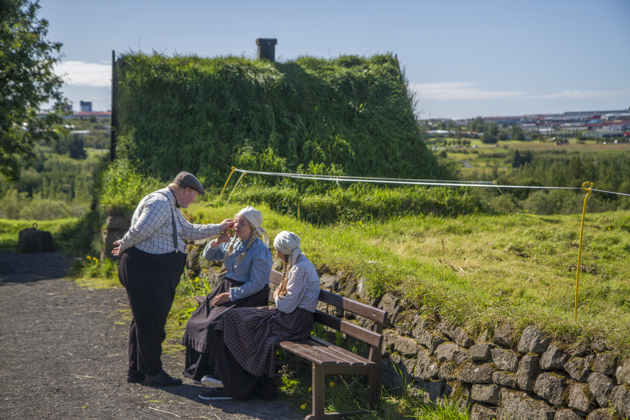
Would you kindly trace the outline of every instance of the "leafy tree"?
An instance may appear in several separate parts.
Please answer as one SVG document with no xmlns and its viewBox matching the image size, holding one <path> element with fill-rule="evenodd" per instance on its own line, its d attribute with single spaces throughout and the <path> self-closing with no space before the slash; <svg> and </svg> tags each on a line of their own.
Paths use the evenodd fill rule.
<svg viewBox="0 0 630 420">
<path fill-rule="evenodd" d="M 523 130 L 519 125 L 516 124 L 512 126 L 512 138 L 515 140 L 521 141 L 525 140 L 525 136 Z"/>
<path fill-rule="evenodd" d="M 50 42 L 46 39 L 48 22 L 37 18 L 37 13 L 40 8 L 38 1 L 32 2 L 25 0 L 0 0 L 0 75 L 0 152 L 0 173 L 11 180 L 17 179 L 23 166 L 33 158 L 33 145 L 40 140 L 56 140 L 58 136 L 54 129 L 61 121 L 61 117 L 67 113 L 67 101 L 60 91 L 63 82 L 61 78 L 53 73 L 54 66 L 60 59 L 58 55 L 62 44 Z M 50 102 L 54 105 L 52 111 L 42 116 L 37 116 L 40 104 Z"/>
<path fill-rule="evenodd" d="M 469 127 L 470 131 L 477 132 L 483 132 L 484 130 L 485 123 L 482 117 L 478 116 L 474 120 L 470 122 Z"/>
<path fill-rule="evenodd" d="M 62 138 L 57 141 L 53 149 L 56 153 L 61 154 L 65 154 L 72 159 L 80 160 L 87 158 L 87 154 L 85 150 L 85 144 L 84 140 L 81 136 L 77 135 L 72 135 Z"/>
<path fill-rule="evenodd" d="M 493 144 L 497 143 L 497 139 L 494 134 L 488 133 L 484 133 L 481 138 L 481 142 L 485 144 Z"/>
<path fill-rule="evenodd" d="M 518 149 L 516 149 L 512 160 L 512 166 L 513 168 L 517 168 L 520 166 L 521 162 L 521 157 L 520 153 Z"/>
<path fill-rule="evenodd" d="M 488 133 L 495 137 L 499 135 L 499 128 L 497 124 L 495 123 L 488 123 L 485 128 L 484 131 L 484 133 Z"/>
</svg>

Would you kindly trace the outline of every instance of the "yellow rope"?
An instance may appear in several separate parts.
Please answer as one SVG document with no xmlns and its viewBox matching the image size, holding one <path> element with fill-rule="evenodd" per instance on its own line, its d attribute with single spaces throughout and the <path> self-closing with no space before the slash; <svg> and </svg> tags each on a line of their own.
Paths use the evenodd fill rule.
<svg viewBox="0 0 630 420">
<path fill-rule="evenodd" d="M 577 320 L 578 296 L 579 283 L 579 279 L 581 263 L 581 256 L 583 237 L 583 232 L 585 219 L 586 203 L 588 198 L 592 191 L 594 184 L 590 182 L 584 182 L 582 186 L 583 189 L 588 192 L 584 199 L 583 211 L 582 215 L 580 236 L 578 252 L 577 268 L 576 270 L 577 274 L 576 278 L 575 295 L 575 299 L 574 320 Z M 590 187 L 587 186 L 590 184 Z"/>
<path fill-rule="evenodd" d="M 231 172 L 228 177 L 220 195 L 220 199 L 222 197 L 223 193 L 225 190 L 232 175 L 235 171 L 238 168 L 234 167 L 231 167 Z"/>
</svg>

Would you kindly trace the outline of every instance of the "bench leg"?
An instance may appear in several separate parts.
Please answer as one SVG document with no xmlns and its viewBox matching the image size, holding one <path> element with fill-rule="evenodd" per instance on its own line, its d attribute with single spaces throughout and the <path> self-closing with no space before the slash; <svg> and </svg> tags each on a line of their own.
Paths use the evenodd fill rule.
<svg viewBox="0 0 630 420">
<path fill-rule="evenodd" d="M 314 363 L 312 363 L 312 398 L 313 416 L 316 418 L 320 417 L 323 418 L 325 411 L 325 404 L 324 400 L 325 390 L 325 377 L 323 368 L 319 367 Z"/>
<path fill-rule="evenodd" d="M 380 405 L 381 397 L 381 371 L 380 366 L 371 370 L 369 375 L 368 384 L 368 401 L 370 408 L 374 409 Z"/>
</svg>

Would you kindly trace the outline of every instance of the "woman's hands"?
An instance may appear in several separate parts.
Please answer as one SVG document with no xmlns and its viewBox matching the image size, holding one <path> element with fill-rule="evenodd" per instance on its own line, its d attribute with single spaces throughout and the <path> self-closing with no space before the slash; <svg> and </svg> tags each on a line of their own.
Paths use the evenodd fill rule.
<svg viewBox="0 0 630 420">
<path fill-rule="evenodd" d="M 227 302 L 230 301 L 230 296 L 229 292 L 223 292 L 225 293 L 218 294 L 215 298 L 213 302 L 213 306 L 217 306 Z"/>
<path fill-rule="evenodd" d="M 220 244 L 224 243 L 229 242 L 232 236 L 227 232 L 234 228 L 235 221 L 232 219 L 226 219 L 220 224 L 221 230 L 221 234 L 216 238 L 210 242 L 210 247 L 214 249 L 218 247 Z"/>
<path fill-rule="evenodd" d="M 284 298 L 287 294 L 287 290 L 280 285 L 274 292 L 273 294 L 273 298 L 275 299 L 279 298 L 277 297 Z"/>
<path fill-rule="evenodd" d="M 211 241 L 210 243 L 210 247 L 214 249 L 215 248 L 217 248 L 220 244 L 224 243 L 229 242 L 232 236 L 233 235 L 229 235 L 226 231 L 219 236 Z"/>
</svg>

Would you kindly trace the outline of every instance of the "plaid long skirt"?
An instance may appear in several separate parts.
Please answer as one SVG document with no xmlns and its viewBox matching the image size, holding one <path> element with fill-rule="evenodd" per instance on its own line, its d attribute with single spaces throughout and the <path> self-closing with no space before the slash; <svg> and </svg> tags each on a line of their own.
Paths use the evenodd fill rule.
<svg viewBox="0 0 630 420">
<path fill-rule="evenodd" d="M 225 278 L 219 284 L 205 299 L 191 316 L 187 323 L 185 333 L 182 339 L 182 345 L 186 346 L 186 360 L 184 376 L 198 380 L 205 375 L 212 375 L 215 357 L 214 353 L 217 345 L 217 338 L 214 330 L 219 321 L 228 310 L 236 308 L 268 306 L 270 286 L 267 285 L 260 291 L 248 297 L 234 301 L 229 301 L 217 306 L 213 306 L 212 302 L 219 293 L 229 292 L 229 288 L 242 286 L 244 283 Z"/>
<path fill-rule="evenodd" d="M 301 340 L 309 337 L 313 326 L 313 314 L 305 309 L 299 308 L 290 313 L 285 313 L 274 308 L 238 308 L 226 312 L 219 321 L 215 329 L 223 332 L 223 342 L 243 369 L 253 375 L 258 376 L 266 375 L 270 377 L 274 377 L 274 345 L 278 342 L 288 340 Z"/>
</svg>

